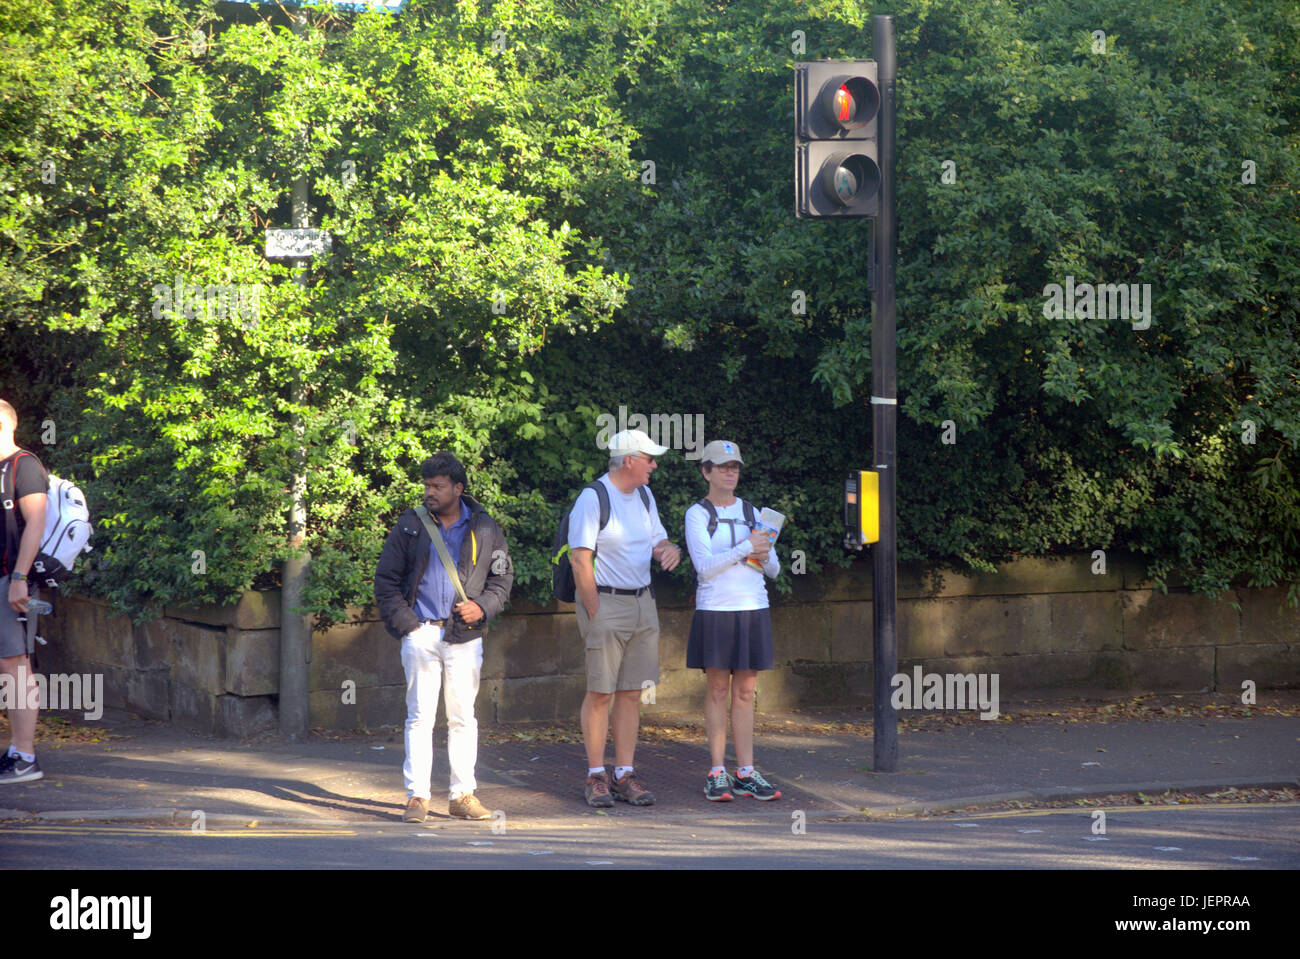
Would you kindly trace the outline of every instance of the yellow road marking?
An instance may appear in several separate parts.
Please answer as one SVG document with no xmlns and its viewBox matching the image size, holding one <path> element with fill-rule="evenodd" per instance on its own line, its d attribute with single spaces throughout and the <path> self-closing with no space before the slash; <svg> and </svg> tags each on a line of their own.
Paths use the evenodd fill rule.
<svg viewBox="0 0 1300 959">
<path fill-rule="evenodd" d="M 932 821 L 937 818 L 984 819 L 1022 817 L 1032 817 L 1066 813 L 1084 813 L 1099 810 L 1106 812 L 1155 811 L 1207 809 L 1248 809 L 1298 807 L 1300 802 L 1272 803 L 1191 803 L 1172 805 L 1095 806 L 1057 807 L 1046 809 L 1032 809 L 996 811 L 963 815 L 950 811 L 930 817 L 925 821 Z"/>
<path fill-rule="evenodd" d="M 46 835 L 75 834 L 97 834 L 117 836 L 168 836 L 172 837 L 191 836 L 198 838 L 277 838 L 311 836 L 356 836 L 356 832 L 352 830 L 323 829 L 277 830 L 257 828 L 252 829 L 226 830 L 209 829 L 197 834 L 188 828 L 167 827 L 161 826 L 156 828 L 100 826 L 58 825 L 45 824 L 26 826 L 19 824 L 2 824 L 0 832 Z"/>
</svg>

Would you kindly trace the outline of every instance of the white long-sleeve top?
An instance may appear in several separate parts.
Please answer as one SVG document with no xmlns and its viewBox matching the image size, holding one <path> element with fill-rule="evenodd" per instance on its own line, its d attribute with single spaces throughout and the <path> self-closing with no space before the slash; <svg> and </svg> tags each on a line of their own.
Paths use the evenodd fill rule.
<svg viewBox="0 0 1300 959">
<path fill-rule="evenodd" d="M 694 503 L 687 511 L 685 518 L 685 537 L 692 564 L 697 573 L 696 608 L 701 610 L 728 611 L 763 609 L 769 606 L 764 577 L 777 578 L 780 567 L 775 548 L 770 551 L 761 574 L 744 562 L 753 551 L 741 501 L 738 497 L 732 505 L 723 507 L 715 506 L 719 521 L 712 538 L 708 536 L 708 514 L 704 507 Z"/>
</svg>

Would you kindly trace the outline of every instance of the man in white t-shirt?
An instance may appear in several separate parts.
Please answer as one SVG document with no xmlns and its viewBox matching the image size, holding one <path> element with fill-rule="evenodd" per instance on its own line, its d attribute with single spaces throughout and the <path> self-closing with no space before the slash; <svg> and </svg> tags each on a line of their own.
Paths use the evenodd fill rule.
<svg viewBox="0 0 1300 959">
<path fill-rule="evenodd" d="M 570 559 L 573 566 L 579 628 L 586 647 L 587 691 L 580 714 L 588 762 L 586 801 L 593 806 L 612 806 L 615 798 L 636 805 L 653 805 L 654 795 L 636 779 L 633 763 L 639 727 L 639 709 L 642 690 L 658 682 L 658 616 L 650 584 L 650 562 L 655 558 L 666 572 L 680 563 L 680 549 L 669 540 L 648 487 L 650 476 L 667 447 L 653 443 L 642 430 L 615 433 L 609 444 L 609 471 L 598 479 L 609 499 L 609 519 L 600 529 L 600 497 L 593 489 L 584 489 L 576 501 L 569 518 Z M 603 764 L 611 698 L 616 765 L 612 784 Z"/>
</svg>

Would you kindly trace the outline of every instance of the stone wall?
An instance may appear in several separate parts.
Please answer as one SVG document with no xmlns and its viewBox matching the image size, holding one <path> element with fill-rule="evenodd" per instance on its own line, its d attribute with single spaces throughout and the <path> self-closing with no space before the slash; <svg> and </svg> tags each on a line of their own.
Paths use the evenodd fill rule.
<svg viewBox="0 0 1300 959">
<path fill-rule="evenodd" d="M 921 665 L 925 672 L 998 673 L 1002 698 L 1039 692 L 1088 689 L 1186 691 L 1241 688 L 1242 680 L 1253 680 L 1260 689 L 1300 686 L 1300 611 L 1285 607 L 1282 589 L 1235 589 L 1214 600 L 1172 588 L 1167 595 L 1140 579 L 1136 563 L 1112 560 L 1107 573 L 1093 574 L 1091 557 L 1017 560 L 988 575 L 900 570 L 898 590 L 899 669 Z M 68 597 L 44 630 L 50 640 L 44 667 L 54 671 L 105 673 L 106 705 L 224 735 L 243 736 L 276 729 L 280 596 L 268 591 L 219 610 L 169 609 L 161 620 L 135 626 L 95 599 Z M 767 708 L 870 704 L 872 696 L 872 621 L 870 565 L 860 561 L 847 570 L 795 578 L 792 596 L 772 596 L 777 668 L 759 676 L 760 705 Z M 574 724 L 585 689 L 584 655 L 571 605 L 518 602 L 487 634 L 478 711 L 480 723 L 551 720 Z M 369 728 L 403 721 L 403 677 L 396 643 L 379 623 L 357 610 L 349 621 L 314 635 L 310 675 L 310 722 L 316 728 Z M 661 681 L 646 712 L 702 710 L 703 674 L 683 667 L 692 609 L 688 592 L 657 586 L 661 625 Z"/>
<path fill-rule="evenodd" d="M 57 614 L 42 620 L 42 630 L 49 643 L 38 652 L 42 672 L 104 673 L 104 705 L 220 735 L 245 736 L 277 728 L 276 708 L 279 664 L 279 594 L 247 592 L 237 605 L 219 608 L 168 608 L 163 617 L 141 624 L 110 614 L 107 603 L 90 597 L 70 596 L 59 598 Z"/>
</svg>

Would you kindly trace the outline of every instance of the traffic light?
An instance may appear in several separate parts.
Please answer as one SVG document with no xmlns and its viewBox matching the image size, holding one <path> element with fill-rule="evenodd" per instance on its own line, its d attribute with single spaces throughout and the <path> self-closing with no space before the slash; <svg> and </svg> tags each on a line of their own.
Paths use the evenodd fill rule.
<svg viewBox="0 0 1300 959">
<path fill-rule="evenodd" d="M 823 61 L 796 64 L 795 97 L 795 172 L 796 216 L 801 217 L 872 217 L 878 213 L 880 184 L 877 119 L 881 101 L 875 60 L 854 61 Z"/>
</svg>

